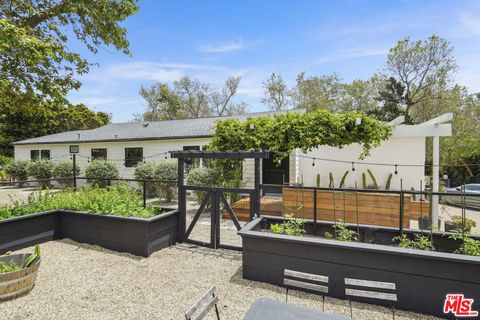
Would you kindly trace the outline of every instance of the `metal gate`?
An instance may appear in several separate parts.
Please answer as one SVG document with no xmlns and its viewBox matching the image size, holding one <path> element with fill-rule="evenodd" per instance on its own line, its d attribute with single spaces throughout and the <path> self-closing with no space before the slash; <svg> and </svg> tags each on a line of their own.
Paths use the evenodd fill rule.
<svg viewBox="0 0 480 320">
<path fill-rule="evenodd" d="M 186 242 L 213 248 L 223 248 L 237 250 L 242 250 L 242 242 L 241 238 L 237 233 L 245 223 L 246 224 L 254 218 L 254 189 L 217 188 L 192 186 L 183 186 L 181 192 L 183 193 L 185 201 L 185 230 L 180 230 L 180 234 L 184 232 L 183 240 Z"/>
</svg>

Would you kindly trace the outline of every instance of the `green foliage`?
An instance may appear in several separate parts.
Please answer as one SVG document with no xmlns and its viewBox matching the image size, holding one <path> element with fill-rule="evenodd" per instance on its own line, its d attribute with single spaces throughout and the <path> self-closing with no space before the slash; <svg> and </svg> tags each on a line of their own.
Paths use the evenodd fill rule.
<svg viewBox="0 0 480 320">
<path fill-rule="evenodd" d="M 156 196 L 157 192 L 161 192 L 164 197 L 166 202 L 170 202 L 172 201 L 176 191 L 177 171 L 177 162 L 172 160 L 168 161 L 154 162 L 142 163 L 135 168 L 135 178 L 141 180 L 162 180 L 162 182 L 151 182 L 147 183 L 147 191 L 150 196 Z"/>
<path fill-rule="evenodd" d="M 367 172 L 371 179 L 373 184 L 373 189 L 379 189 L 379 187 L 376 179 L 373 173 L 370 169 L 367 169 Z"/>
<path fill-rule="evenodd" d="M 73 177 L 73 165 L 71 161 L 66 160 L 55 163 L 54 165 L 52 173 L 52 177 L 57 178 L 69 178 Z M 73 183 L 74 182 L 70 179 L 66 180 L 58 180 L 58 183 L 64 187 L 72 187 Z M 80 166 L 76 163 L 76 172 L 77 176 L 80 176 L 81 172 Z"/>
<path fill-rule="evenodd" d="M 328 239 L 331 239 L 336 238 L 336 240 L 348 242 L 357 241 L 358 237 L 357 233 L 355 231 L 348 229 L 348 228 L 345 223 L 341 220 L 337 223 L 337 224 L 333 226 L 335 234 L 335 236 L 328 232 L 325 232 L 324 237 Z"/>
<path fill-rule="evenodd" d="M 153 217 L 156 213 L 156 209 L 150 206 L 143 208 L 143 204 L 142 197 L 131 188 L 124 184 L 118 184 L 105 188 L 98 188 L 98 186 L 87 186 L 80 189 L 76 192 L 70 189 L 57 192 L 43 191 L 33 192 L 29 197 L 27 202 L 14 201 L 13 205 L 0 207 L 0 220 L 20 216 L 57 209 L 62 209 L 88 212 L 94 213 L 118 215 L 128 217 Z"/>
<path fill-rule="evenodd" d="M 89 178 L 89 183 L 95 184 L 101 187 L 104 187 L 108 185 L 108 181 L 100 179 L 115 179 L 119 177 L 119 172 L 116 163 L 107 161 L 99 160 L 95 160 L 86 167 L 85 173 L 86 177 Z"/>
<path fill-rule="evenodd" d="M 364 171 L 362 174 L 362 189 L 365 189 L 363 190 L 367 189 L 367 186 L 366 175 Z"/>
<path fill-rule="evenodd" d="M 43 95 L 62 99 L 70 89 L 78 89 L 81 83 L 73 78 L 77 74 L 81 75 L 88 72 L 89 63 L 76 52 L 71 51 L 67 46 L 70 42 L 71 37 L 75 38 L 85 45 L 88 50 L 95 54 L 101 46 L 110 46 L 129 55 L 126 29 L 119 24 L 139 9 L 134 0 L 122 0 L 114 1 L 106 0 L 90 1 L 86 0 L 68 1 L 60 1 L 48 0 L 43 1 L 23 0 L 13 0 L 0 7 L 0 36 L 1 42 L 0 51 L 2 58 L 1 78 L 17 93 L 32 92 L 38 92 Z"/>
<path fill-rule="evenodd" d="M 343 175 L 340 182 L 339 188 L 344 188 L 345 186 L 345 182 L 347 177 L 349 173 L 348 169 Z"/>
<path fill-rule="evenodd" d="M 321 183 L 321 177 L 319 172 L 316 177 L 316 186 L 319 187 L 320 187 Z"/>
<path fill-rule="evenodd" d="M 433 251 L 435 250 L 431 237 L 424 235 L 420 235 L 416 234 L 414 238 L 415 239 L 410 239 L 407 235 L 403 234 L 402 236 L 397 236 L 392 239 L 393 242 L 397 242 L 397 245 L 402 248 L 408 248 L 412 249 L 429 251 Z"/>
<path fill-rule="evenodd" d="M 3 155 L 0 154 L 0 170 L 2 170 L 6 165 L 12 161 L 13 161 L 13 158 L 9 156 Z"/>
<path fill-rule="evenodd" d="M 334 188 L 334 180 L 333 173 L 331 172 L 329 172 L 329 188 Z"/>
<path fill-rule="evenodd" d="M 28 164 L 27 169 L 29 176 L 33 177 L 35 179 L 40 180 L 45 179 L 49 179 L 52 177 L 53 173 L 54 164 L 48 160 L 43 159 L 41 160 L 33 161 Z M 43 181 L 39 183 L 42 187 L 46 187 L 49 186 L 50 182 L 48 181 Z"/>
<path fill-rule="evenodd" d="M 173 87 L 170 88 L 168 84 L 162 83 L 155 83 L 150 87 L 146 88 L 142 86 L 139 93 L 145 100 L 146 106 L 144 113 L 135 115 L 134 120 L 139 121 L 153 121 L 204 117 L 209 116 L 222 116 L 245 113 L 246 109 L 246 104 L 242 102 L 236 102 L 234 98 L 237 92 L 240 81 L 240 77 L 231 77 L 226 80 L 223 88 L 217 89 L 212 86 L 197 79 L 193 79 L 188 76 L 184 76 L 173 83 Z"/>
<path fill-rule="evenodd" d="M 3 101 L 2 94 L 8 94 L 8 92 L 3 92 L 0 87 L 0 103 L 1 107 L 0 128 L 0 153 L 13 155 L 13 148 L 10 144 L 16 141 L 51 134 L 67 131 L 78 130 L 93 129 L 107 124 L 110 120 L 109 115 L 103 112 L 94 112 L 82 104 L 74 105 L 61 101 L 46 100 L 36 97 L 28 97 L 22 96 L 14 100 L 10 97 L 8 102 Z"/>
<path fill-rule="evenodd" d="M 278 114 L 273 117 L 263 116 L 248 119 L 244 121 L 234 118 L 216 121 L 214 135 L 208 149 L 217 150 L 256 150 L 261 149 L 275 151 L 275 160 L 279 161 L 287 156 L 294 150 L 298 148 L 305 152 L 323 145 L 335 147 L 342 147 L 354 143 L 358 143 L 364 148 L 359 157 L 363 158 L 368 155 L 371 149 L 377 146 L 391 135 L 391 128 L 387 125 L 363 114 L 352 112 L 340 114 L 334 114 L 324 110 L 318 110 L 307 113 L 292 112 L 283 114 Z M 357 117 L 362 119 L 360 126 L 355 124 Z"/>
<path fill-rule="evenodd" d="M 10 264 L 8 264 L 2 261 L 0 261 L 0 274 L 17 271 L 20 270 L 20 267 L 14 263 Z"/>
<path fill-rule="evenodd" d="M 463 241 L 459 248 L 454 253 L 476 256 L 480 256 L 480 240 L 472 239 L 474 238 L 469 237 L 468 233 L 464 235 L 461 230 L 462 229 L 455 229 L 453 235 L 449 237 L 455 240 L 459 240 Z"/>
<path fill-rule="evenodd" d="M 392 179 L 393 175 L 391 172 L 388 176 L 385 187 L 385 190 L 390 190 L 391 184 Z"/>
<path fill-rule="evenodd" d="M 270 226 L 270 230 L 274 233 L 279 234 L 283 234 L 297 236 L 301 236 L 305 234 L 306 232 L 304 228 L 304 224 L 303 220 L 296 218 L 293 217 L 293 214 L 287 214 L 289 215 L 285 215 L 285 220 L 281 223 L 273 224 Z"/>
<path fill-rule="evenodd" d="M 186 180 L 186 184 L 192 186 L 207 186 L 214 187 L 219 186 L 221 180 L 219 171 L 213 169 L 209 167 L 203 167 L 201 168 L 196 168 L 190 171 L 188 175 Z M 206 191 L 194 191 L 197 197 L 197 201 L 200 205 L 206 195 Z"/>
<path fill-rule="evenodd" d="M 28 179 L 29 175 L 28 169 L 29 163 L 28 161 L 24 161 L 14 160 L 7 164 L 4 169 L 7 174 L 13 179 L 16 181 L 23 181 Z M 19 185 L 22 186 L 22 184 Z"/>
</svg>

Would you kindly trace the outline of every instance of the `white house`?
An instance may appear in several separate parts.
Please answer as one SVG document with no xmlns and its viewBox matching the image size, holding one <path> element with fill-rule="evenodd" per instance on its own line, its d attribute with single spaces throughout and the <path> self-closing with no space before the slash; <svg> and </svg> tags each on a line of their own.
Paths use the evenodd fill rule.
<svg viewBox="0 0 480 320">
<path fill-rule="evenodd" d="M 359 145 L 351 145 L 341 149 L 324 146 L 305 154 L 298 150 L 294 152 L 277 167 L 272 160 L 263 161 L 262 170 L 262 182 L 268 184 L 296 183 L 301 181 L 306 185 L 316 185 L 316 175 L 321 175 L 321 186 L 328 186 L 329 181 L 328 176 L 331 171 L 337 187 L 345 170 L 350 170 L 344 187 L 352 187 L 357 181 L 358 187 L 362 186 L 362 173 L 369 169 L 373 172 L 380 186 L 384 187 L 389 174 L 394 173 L 391 185 L 391 189 L 398 189 L 402 178 L 404 189 L 419 188 L 420 180 L 424 179 L 425 141 L 427 136 L 435 137 L 434 149 L 438 147 L 438 137 L 451 135 L 451 125 L 442 123 L 451 119 L 451 113 L 419 125 L 402 125 L 403 119 L 400 117 L 389 123 L 393 128 L 391 138 L 372 151 L 370 156 L 362 160 L 357 159 L 362 149 Z M 168 151 L 193 149 L 200 150 L 209 142 L 212 136 L 212 129 L 216 121 L 226 117 L 210 117 L 205 118 L 148 122 L 113 123 L 96 129 L 65 132 L 14 142 L 16 160 L 34 160 L 40 158 L 46 158 L 56 161 L 70 159 L 69 151 L 71 146 L 79 146 L 77 161 L 83 170 L 92 159 L 104 159 L 116 162 L 122 177 L 127 178 L 133 177 L 136 164 L 143 161 L 160 161 L 169 157 Z M 253 161 L 246 160 L 244 167 L 244 182 L 248 186 L 253 182 Z M 271 115 L 275 113 L 256 113 L 237 117 L 241 119 L 263 115 Z M 434 153 L 438 165 L 438 149 Z"/>
</svg>

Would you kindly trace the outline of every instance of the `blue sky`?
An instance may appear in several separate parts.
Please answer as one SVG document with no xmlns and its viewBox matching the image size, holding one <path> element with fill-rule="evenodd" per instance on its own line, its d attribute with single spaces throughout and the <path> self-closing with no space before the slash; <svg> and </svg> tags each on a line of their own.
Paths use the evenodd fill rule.
<svg viewBox="0 0 480 320">
<path fill-rule="evenodd" d="M 132 120 L 132 114 L 140 112 L 145 108 L 138 91 L 141 85 L 148 86 L 157 81 L 171 83 L 186 74 L 220 87 L 228 76 L 238 76 L 242 78 L 237 99 L 247 102 L 252 112 L 267 109 L 261 103 L 263 81 L 273 72 L 281 73 L 289 85 L 293 84 L 298 73 L 304 71 L 309 75 L 319 75 L 336 73 L 346 81 L 365 79 L 383 68 L 388 51 L 399 39 L 408 36 L 414 39 L 424 39 L 434 33 L 447 39 L 454 48 L 454 55 L 459 66 L 455 81 L 468 87 L 471 92 L 480 92 L 480 1 L 379 1 L 360 0 L 336 1 L 267 0 L 259 1 L 185 1 L 139 1 L 140 11 L 125 22 L 133 54 L 130 58 L 109 48 L 102 48 L 97 55 L 86 54 L 91 62 L 98 63 L 98 67 L 93 67 L 88 75 L 82 77 L 83 87 L 79 90 L 70 94 L 71 101 L 84 103 L 92 109 L 112 113 L 114 123 Z M 78 44 L 73 44 L 75 50 L 86 53 Z"/>
</svg>

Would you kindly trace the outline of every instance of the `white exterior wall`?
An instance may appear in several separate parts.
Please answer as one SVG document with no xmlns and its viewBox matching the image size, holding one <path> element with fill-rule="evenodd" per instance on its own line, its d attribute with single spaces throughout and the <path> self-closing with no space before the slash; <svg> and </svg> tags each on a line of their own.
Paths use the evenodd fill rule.
<svg viewBox="0 0 480 320">
<path fill-rule="evenodd" d="M 121 177 L 126 178 L 134 178 L 135 167 L 125 167 L 124 163 L 125 153 L 125 148 L 139 147 L 143 147 L 143 156 L 146 158 L 144 162 L 159 161 L 165 160 L 165 155 L 150 157 L 161 153 L 176 150 L 182 150 L 183 146 L 202 146 L 208 143 L 211 139 L 205 138 L 199 139 L 181 139 L 163 140 L 141 141 L 98 142 L 89 143 L 51 144 L 23 145 L 15 145 L 15 159 L 20 160 L 30 160 L 30 150 L 50 150 L 50 157 L 53 162 L 70 159 L 69 150 L 69 145 L 79 145 L 80 151 L 77 157 L 77 162 L 81 168 L 83 174 L 88 163 L 88 157 L 91 157 L 91 148 L 107 148 L 107 160 L 111 160 L 116 163 Z M 170 158 L 169 153 L 166 157 Z"/>
<path fill-rule="evenodd" d="M 341 149 L 325 146 L 318 148 L 306 154 L 298 153 L 304 156 L 329 159 L 336 159 L 351 162 L 355 162 L 355 172 L 351 171 L 352 167 L 351 163 L 339 163 L 316 160 L 314 168 L 312 165 L 312 159 L 301 158 L 291 159 L 291 162 L 298 162 L 298 166 L 297 177 L 304 180 L 304 185 L 309 186 L 316 186 L 316 177 L 319 172 L 321 176 L 321 187 L 328 187 L 329 181 L 329 172 L 333 172 L 335 186 L 338 187 L 341 179 L 346 170 L 350 171 L 346 179 L 345 188 L 354 187 L 356 180 L 358 188 L 362 188 L 362 172 L 365 172 L 367 176 L 367 185 L 371 183 L 371 179 L 365 170 L 370 169 L 375 177 L 380 187 L 384 188 L 389 174 L 393 173 L 391 185 L 391 189 L 400 189 L 400 179 L 403 179 L 403 189 L 407 189 L 414 188 L 418 190 L 420 186 L 420 180 L 424 180 L 424 166 L 418 167 L 402 167 L 401 164 L 424 164 L 425 160 L 425 137 L 391 137 L 388 141 L 384 141 L 379 147 L 372 150 L 371 155 L 362 160 L 357 159 L 362 150 L 360 145 L 356 144 L 345 147 Z M 361 161 L 366 162 L 377 163 L 398 164 L 398 175 L 394 174 L 395 166 L 362 165 Z"/>
<path fill-rule="evenodd" d="M 199 139 L 178 139 L 166 140 L 77 143 L 80 147 L 80 156 L 77 156 L 77 161 L 84 174 L 92 148 L 107 148 L 108 161 L 112 159 L 116 162 L 121 178 L 133 178 L 135 169 L 124 167 L 125 148 L 132 147 L 143 147 L 143 153 L 146 162 L 164 160 L 164 155 L 148 158 L 157 154 L 174 150 L 182 150 L 183 146 L 202 146 L 210 142 L 209 138 Z M 390 140 L 383 142 L 381 146 L 373 150 L 370 156 L 362 161 L 380 163 L 417 164 L 423 164 L 425 160 L 425 137 L 406 137 L 402 138 L 392 137 Z M 328 162 L 316 160 L 316 166 L 312 168 L 312 160 L 290 155 L 290 183 L 295 183 L 303 178 L 304 185 L 315 186 L 317 173 L 321 174 L 321 186 L 328 186 L 328 175 L 330 171 L 334 174 L 335 185 L 338 185 L 342 176 L 346 170 L 351 170 L 351 164 Z M 30 160 L 30 150 L 50 150 L 51 161 L 70 160 L 69 147 L 75 143 L 64 144 L 15 145 L 15 160 Z M 357 162 L 361 162 L 358 158 L 362 148 L 358 145 L 352 145 L 341 149 L 330 147 L 322 147 L 309 152 L 305 156 L 321 158 L 338 159 Z M 402 177 L 404 189 L 419 188 L 419 181 L 424 178 L 424 167 L 403 167 L 399 166 L 398 170 L 399 174 L 393 176 L 391 189 L 398 189 Z M 356 164 L 354 173 L 350 172 L 346 181 L 346 187 L 353 186 L 355 179 L 360 188 L 362 184 L 361 174 L 368 168 L 372 170 L 380 186 L 384 187 L 388 174 L 394 172 L 394 167 L 370 166 Z M 246 159 L 243 167 L 244 187 L 253 188 L 254 174 L 254 159 Z M 301 151 L 295 150 L 293 155 L 302 155 Z M 367 175 L 368 184 L 371 180 Z"/>
</svg>

